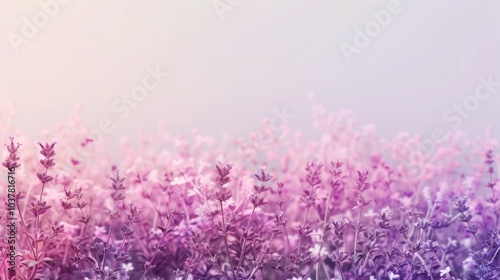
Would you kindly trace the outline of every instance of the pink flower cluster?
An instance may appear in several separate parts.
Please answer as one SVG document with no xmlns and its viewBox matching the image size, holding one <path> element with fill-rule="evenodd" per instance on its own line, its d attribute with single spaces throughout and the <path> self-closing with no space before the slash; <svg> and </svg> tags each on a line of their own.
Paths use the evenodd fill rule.
<svg viewBox="0 0 500 280">
<path fill-rule="evenodd" d="M 498 141 L 488 132 L 469 141 L 461 132 L 450 132 L 435 144 L 435 151 L 431 154 L 415 150 L 422 137 L 403 132 L 392 140 L 380 138 L 372 127 L 359 127 L 349 112 L 329 113 L 319 105 L 313 105 L 313 117 L 317 135 L 306 137 L 299 132 L 285 129 L 257 149 L 246 145 L 245 137 L 228 137 L 218 140 L 195 133 L 185 136 L 172 136 L 160 127 L 156 135 L 138 135 L 138 145 L 122 140 L 116 156 L 106 153 L 106 143 L 97 143 L 86 137 L 88 131 L 76 115 L 44 137 L 60 140 L 30 145 L 30 141 L 22 135 L 9 139 L 2 155 L 4 168 L 16 168 L 16 195 L 15 214 L 17 218 L 15 279 L 372 279 L 498 279 L 500 260 L 499 204 L 500 190 L 497 174 L 499 158 Z M 0 277 L 7 279 L 15 275 L 9 270 L 7 237 L 0 244 Z M 7 236 L 8 208 L 0 209 L 0 235 Z M 0 191 L 6 195 L 8 182 L 0 179 Z M 7 196 L 1 195 L 0 200 L 7 203 Z"/>
</svg>

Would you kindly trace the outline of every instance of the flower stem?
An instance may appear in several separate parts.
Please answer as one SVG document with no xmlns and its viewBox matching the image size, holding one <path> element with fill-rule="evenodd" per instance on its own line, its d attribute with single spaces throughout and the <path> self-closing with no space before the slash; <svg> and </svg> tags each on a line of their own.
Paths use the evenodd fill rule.
<svg viewBox="0 0 500 280">
<path fill-rule="evenodd" d="M 236 280 L 236 275 L 231 259 L 229 249 L 227 238 L 227 233 L 225 223 L 225 219 L 222 201 L 218 201 L 220 202 L 221 213 L 222 217 L 222 222 L 224 237 L 225 247 L 228 259 L 228 262 L 232 271 L 233 275 L 233 279 Z"/>
<path fill-rule="evenodd" d="M 243 257 L 245 250 L 246 243 L 246 239 L 243 235 L 243 241 L 242 250 L 240 254 L 238 264 L 236 270 L 237 271 L 239 271 L 240 265 L 241 267 Z M 250 223 L 255 211 L 256 207 L 254 206 L 252 210 L 251 214 L 246 226 L 245 231 L 248 231 L 248 226 L 249 228 Z"/>
<path fill-rule="evenodd" d="M 399 231 L 398 230 L 398 234 L 395 240 L 392 245 L 390 250 L 390 254 L 387 259 L 386 263 L 384 267 L 384 272 L 383 270 L 382 278 L 384 277 L 387 271 L 388 266 L 390 261 L 390 257 L 392 254 L 394 250 L 394 248 L 400 236 L 401 232 Z"/>
</svg>

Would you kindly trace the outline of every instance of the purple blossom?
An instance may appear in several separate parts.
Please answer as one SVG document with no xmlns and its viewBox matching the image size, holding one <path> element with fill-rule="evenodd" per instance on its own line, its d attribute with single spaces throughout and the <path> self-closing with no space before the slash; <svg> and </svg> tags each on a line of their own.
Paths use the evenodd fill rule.
<svg viewBox="0 0 500 280">
<path fill-rule="evenodd" d="M 321 107 L 314 107 L 315 126 L 323 136 L 315 141 L 282 138 L 257 157 L 242 147 L 236 137 L 220 143 L 200 136 L 191 143 L 185 138 L 166 135 L 143 136 L 140 148 L 125 145 L 116 159 L 105 154 L 105 147 L 97 143 L 91 147 L 90 140 L 80 137 L 81 127 L 60 132 L 61 145 L 81 148 L 86 158 L 79 158 L 54 143 L 38 143 L 41 159 L 28 150 L 19 156 L 20 145 L 10 138 L 3 163 L 6 168 L 16 168 L 15 204 L 1 197 L 6 206 L 0 214 L 4 220 L 12 207 L 18 219 L 18 269 L 25 279 L 218 279 L 448 279 L 498 279 L 500 262 L 500 215 L 497 172 L 498 146 L 488 135 L 468 142 L 453 134 L 446 135 L 446 144 L 437 143 L 435 155 L 422 161 L 416 159 L 416 170 L 409 170 L 403 160 L 412 154 L 411 146 L 417 143 L 418 137 L 405 134 L 386 141 L 373 134 L 367 135 L 352 125 L 354 119 L 347 114 L 328 114 Z M 0 240 L 0 251 L 5 251 L 9 243 Z M 208 162 L 227 162 L 230 158 L 235 164 L 220 163 L 213 166 Z M 67 166 L 55 165 L 56 161 L 71 163 Z M 0 233 L 7 236 L 3 226 Z"/>
<path fill-rule="evenodd" d="M 2 165 L 8 169 L 11 170 L 11 169 L 15 169 L 20 167 L 20 165 L 18 162 L 20 159 L 16 154 L 21 145 L 20 143 L 14 144 L 14 137 L 10 137 L 10 144 L 5 144 L 9 153 L 8 157 L 3 161 Z"/>
</svg>

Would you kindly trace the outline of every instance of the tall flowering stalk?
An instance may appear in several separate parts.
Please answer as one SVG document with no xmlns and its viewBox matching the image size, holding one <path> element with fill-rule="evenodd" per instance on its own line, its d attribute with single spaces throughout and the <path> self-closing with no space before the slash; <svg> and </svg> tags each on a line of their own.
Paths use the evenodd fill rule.
<svg viewBox="0 0 500 280">
<path fill-rule="evenodd" d="M 187 139 L 168 135 L 142 135 L 140 150 L 125 144 L 115 166 L 108 162 L 103 146 L 90 147 L 91 140 L 81 137 L 81 129 L 64 129 L 61 142 L 40 144 L 42 159 L 33 161 L 29 150 L 19 157 L 21 146 L 11 137 L 2 166 L 20 168 L 16 175 L 16 207 L 19 228 L 16 238 L 16 278 L 20 279 L 159 280 L 229 279 L 234 280 L 267 279 L 281 280 L 296 279 L 390 280 L 403 279 L 472 279 L 495 280 L 499 278 L 500 254 L 497 163 L 498 147 L 494 139 L 480 137 L 478 141 L 465 142 L 460 137 L 446 135 L 446 144 L 436 143 L 435 155 L 424 161 L 414 154 L 416 169 L 409 173 L 400 159 L 412 155 L 411 147 L 419 138 L 407 134 L 393 140 L 381 140 L 374 132 L 358 131 L 349 114 L 329 114 L 320 108 L 315 108 L 315 125 L 323 135 L 316 142 L 295 137 L 292 141 L 282 138 L 263 154 L 259 155 L 235 145 L 242 142 L 230 137 L 222 143 L 197 135 L 193 146 Z M 0 277 L 8 279 L 6 253 L 9 248 L 6 227 L 0 225 Z M 54 162 L 71 162 L 75 155 L 60 148 L 63 143 L 74 148 L 85 148 L 85 157 L 78 157 L 78 162 L 55 171 Z M 216 164 L 214 173 L 209 162 L 228 158 L 242 164 L 234 165 Z M 107 178 L 108 170 L 115 172 L 118 168 L 129 177 L 137 173 L 137 179 L 128 181 L 117 173 L 112 173 L 111 184 Z M 4 206 L 0 210 L 0 223 L 7 221 L 6 210 Z M 268 166 L 254 174 L 258 159 Z M 111 185 L 105 196 L 100 186 Z M 485 141 L 492 150 L 482 152 Z M 332 157 L 342 160 L 342 164 L 331 162 Z M 272 189 L 274 177 L 280 179 Z M 0 196 L 0 203 L 6 202 L 5 196 Z M 6 185 L 2 179 L 0 190 Z"/>
<path fill-rule="evenodd" d="M 224 240 L 227 257 L 229 266 L 232 272 L 232 278 L 236 280 L 237 279 L 237 275 L 233 266 L 230 253 L 228 239 L 229 232 L 232 230 L 232 224 L 227 222 L 225 217 L 223 203 L 227 201 L 231 198 L 231 194 L 224 186 L 230 182 L 231 180 L 229 176 L 232 166 L 228 164 L 224 166 L 219 163 L 216 167 L 216 177 L 215 182 L 219 189 L 214 196 L 219 203 L 220 207 L 221 219 L 218 225 L 220 231 Z"/>
<path fill-rule="evenodd" d="M 260 185 L 254 185 L 254 189 L 255 193 L 251 195 L 250 200 L 252 204 L 252 211 L 246 225 L 243 229 L 242 240 L 243 238 L 243 243 L 238 263 L 236 270 L 236 272 L 239 272 L 244 256 L 247 243 L 248 240 L 255 238 L 254 228 L 249 226 L 253 217 L 256 209 L 261 207 L 268 203 L 263 199 L 263 194 L 269 190 L 269 187 L 264 185 L 273 178 L 264 171 L 265 167 L 261 167 L 260 175 L 259 173 L 253 174 L 260 183 Z"/>
<path fill-rule="evenodd" d="M 324 240 L 326 231 L 330 229 L 330 225 L 327 220 L 329 216 L 330 202 L 331 197 L 333 191 L 338 192 L 340 191 L 341 182 L 340 178 L 342 174 L 341 166 L 342 168 L 342 162 L 331 162 L 331 168 L 332 169 L 328 170 L 332 177 L 328 181 L 329 186 L 324 208 L 324 213 L 323 220 L 321 226 L 320 239 L 319 241 L 320 243 L 317 256 L 318 262 L 316 265 L 316 280 L 320 279 L 319 278 L 319 263 L 323 261 L 323 256 L 320 254 L 323 252 Z"/>
<path fill-rule="evenodd" d="M 495 216 L 495 228 L 498 228 L 499 221 L 500 211 L 497 206 L 497 203 L 499 199 L 496 194 L 495 192 L 495 188 L 497 184 L 497 182 L 494 177 L 495 171 L 494 163 L 495 163 L 493 152 L 490 148 L 489 150 L 486 151 L 485 156 L 486 157 L 485 162 L 487 166 L 488 181 L 486 185 L 491 191 L 491 197 L 487 199 L 492 205 L 492 211 Z"/>
<path fill-rule="evenodd" d="M 320 177 L 323 164 L 319 164 L 315 162 L 309 162 L 306 166 L 306 170 L 307 174 L 305 179 L 306 185 L 302 190 L 302 194 L 300 198 L 301 203 L 305 206 L 305 214 L 302 222 L 298 229 L 298 233 L 299 237 L 298 241 L 297 250 L 292 262 L 296 263 L 295 264 L 295 274 L 302 275 L 300 271 L 302 264 L 309 260 L 302 251 L 302 242 L 304 238 L 309 235 L 312 231 L 310 222 L 308 220 L 311 209 L 315 209 L 315 206 L 317 198 L 316 191 L 322 182 Z"/>
<path fill-rule="evenodd" d="M 52 206 L 47 201 L 43 200 L 44 189 L 46 185 L 53 180 L 53 177 L 47 174 L 48 170 L 55 165 L 54 158 L 56 154 L 55 149 L 56 141 L 51 144 L 45 143 L 45 145 L 38 143 L 41 149 L 40 152 L 43 158 L 39 161 L 45 170 L 36 174 L 42 186 L 41 187 L 40 194 L 38 199 L 30 202 L 29 207 L 30 212 L 35 216 L 35 224 L 32 233 L 26 233 L 27 238 L 30 240 L 29 245 L 30 243 L 31 254 L 25 256 L 26 260 L 24 262 L 26 268 L 27 274 L 26 278 L 30 280 L 35 278 L 41 263 L 46 260 L 45 255 L 52 238 L 41 228 L 40 221 L 40 217 L 46 213 Z M 23 215 L 19 209 L 21 217 Z"/>
<path fill-rule="evenodd" d="M 45 145 L 39 142 L 38 144 L 41 148 L 40 153 L 43 157 L 40 161 L 41 165 L 45 168 L 45 171 L 41 173 L 37 173 L 37 176 L 42 184 L 39 200 L 41 201 L 43 196 L 44 192 L 45 185 L 49 182 L 53 180 L 53 177 L 49 176 L 47 173 L 49 169 L 50 168 L 54 166 L 55 166 L 54 158 L 56 154 L 55 151 L 55 146 L 57 142 L 53 142 L 52 144 L 45 143 Z"/>
<path fill-rule="evenodd" d="M 51 207 L 46 201 L 42 200 L 46 184 L 52 181 L 53 177 L 47 174 L 50 167 L 53 167 L 55 164 L 53 159 L 56 154 L 54 149 L 57 142 L 53 142 L 50 146 L 47 142 L 44 146 L 41 142 L 37 144 L 41 147 L 40 153 L 43 157 L 40 162 L 45 171 L 37 173 L 37 176 L 42 185 L 41 188 L 39 198 L 36 202 L 31 202 L 30 207 L 30 211 L 35 215 L 36 219 L 35 225 L 35 229 L 39 229 L 39 224 L 40 216 L 46 212 Z"/>
<path fill-rule="evenodd" d="M 10 144 L 5 143 L 8 153 L 9 153 L 7 157 L 1 164 L 6 168 L 9 175 L 14 174 L 16 169 L 20 167 L 19 161 L 20 159 L 17 154 L 18 151 L 21 145 L 20 143 L 14 144 L 14 137 L 10 137 Z M 9 180 L 12 178 L 8 177 L 8 199 L 5 203 L 6 212 L 8 216 L 7 220 L 15 215 L 11 214 L 13 210 L 11 205 L 12 197 L 10 196 L 14 196 L 16 206 L 19 210 L 18 202 L 23 196 L 15 189 L 11 190 L 10 184 L 15 184 L 15 180 Z M 10 253 L 15 252 L 16 249 L 15 246 L 9 245 L 11 246 L 5 246 L 5 251 L 4 248 L 0 247 L 3 250 L 0 250 L 3 256 L 1 260 L 0 269 L 1 269 L 5 266 L 6 268 L 7 259 L 11 260 Z M 7 273 L 7 268 L 4 269 L 6 279 L 9 278 L 12 273 L 10 269 Z M 24 221 L 21 215 L 21 220 L 24 230 L 26 229 Z M 8 239 L 8 244 L 12 244 L 11 241 L 13 239 Z M 14 236 L 13 241 L 16 242 L 17 236 Z M 9 231 L 9 238 L 13 237 Z"/>
<path fill-rule="evenodd" d="M 20 164 L 17 162 L 21 159 L 17 156 L 17 153 L 21 145 L 22 144 L 18 143 L 14 144 L 14 137 L 10 137 L 10 142 L 9 144 L 5 144 L 5 146 L 9 154 L 6 159 L 1 164 L 9 170 L 13 168 L 19 168 Z"/>
<path fill-rule="evenodd" d="M 110 178 L 112 191 L 111 195 L 112 203 L 112 208 L 103 211 L 107 218 L 106 221 L 109 225 L 108 234 L 105 242 L 100 242 L 95 245 L 94 250 L 99 253 L 102 253 L 102 258 L 98 265 L 94 270 L 95 273 L 98 279 L 110 280 L 117 279 L 116 272 L 116 265 L 121 261 L 128 259 L 129 255 L 127 250 L 124 247 L 128 239 L 134 232 L 129 223 L 122 225 L 121 230 L 124 237 L 118 248 L 111 242 L 112 238 L 114 222 L 119 218 L 119 213 L 116 209 L 118 203 L 125 199 L 123 192 L 125 189 L 124 183 L 125 178 L 120 177 L 119 171 L 115 171 L 115 176 Z M 107 253 L 113 253 L 114 260 L 112 265 L 110 264 L 109 269 L 106 269 Z"/>
<path fill-rule="evenodd" d="M 354 205 L 353 210 L 357 210 L 357 217 L 356 221 L 353 226 L 355 231 L 354 238 L 354 247 L 353 258 L 355 270 L 354 269 L 354 274 L 357 278 L 361 271 L 358 268 L 358 263 L 360 262 L 362 255 L 362 250 L 358 250 L 359 241 L 358 243 L 360 233 L 361 233 L 367 230 L 365 226 L 361 222 L 361 214 L 363 210 L 371 202 L 365 199 L 364 192 L 369 189 L 371 185 L 367 181 L 368 175 L 368 171 L 357 171 L 357 175 L 358 175 L 355 188 L 356 192 L 356 196 L 353 202 Z"/>
</svg>

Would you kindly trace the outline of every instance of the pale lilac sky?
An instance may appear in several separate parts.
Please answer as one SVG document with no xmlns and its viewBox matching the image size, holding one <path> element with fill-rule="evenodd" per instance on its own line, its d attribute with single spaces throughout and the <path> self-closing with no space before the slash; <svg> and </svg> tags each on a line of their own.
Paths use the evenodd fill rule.
<svg viewBox="0 0 500 280">
<path fill-rule="evenodd" d="M 164 120 L 171 132 L 187 132 L 193 127 L 213 136 L 226 132 L 242 134 L 259 126 L 261 118 L 272 116 L 274 108 L 284 108 L 296 116 L 291 125 L 309 133 L 311 120 L 307 92 L 315 92 L 318 101 L 333 112 L 346 107 L 352 109 L 361 124 L 374 124 L 383 136 L 392 137 L 400 130 L 429 134 L 436 127 L 451 129 L 457 122 L 457 112 L 448 112 L 449 121 L 443 120 L 443 114 L 468 97 L 472 100 L 476 88 L 481 85 L 480 76 L 500 82 L 500 1 L 399 1 L 397 14 L 392 14 L 390 22 L 348 61 L 339 46 L 344 42 L 353 46 L 357 28 L 363 29 L 374 20 L 372 13 L 387 9 L 389 1 L 335 1 L 329 0 L 251 1 L 221 0 L 217 3 L 234 3 L 231 10 L 219 15 L 214 7 L 214 1 L 114 0 L 103 1 L 91 0 L 84 1 L 66 0 L 64 5 L 50 0 L 33 1 L 0 0 L 0 95 L 11 101 L 17 112 L 13 125 L 33 137 L 38 137 L 40 129 L 52 127 L 71 113 L 76 102 L 83 105 L 83 120 L 93 128 L 104 118 L 110 118 L 117 127 L 108 137 L 112 141 L 140 130 L 153 132 L 158 120 Z M 488 123 L 500 131 L 500 87 L 496 86 L 474 109 L 461 119 L 458 128 L 475 134 L 483 131 Z M 127 95 L 149 75 L 145 69 L 159 67 L 170 74 L 123 118 L 112 106 L 122 107 L 121 96 Z M 57 7 L 44 23 L 44 9 L 39 3 L 55 2 Z M 23 35 L 27 20 L 32 24 L 34 14 L 42 26 Z"/>
</svg>

